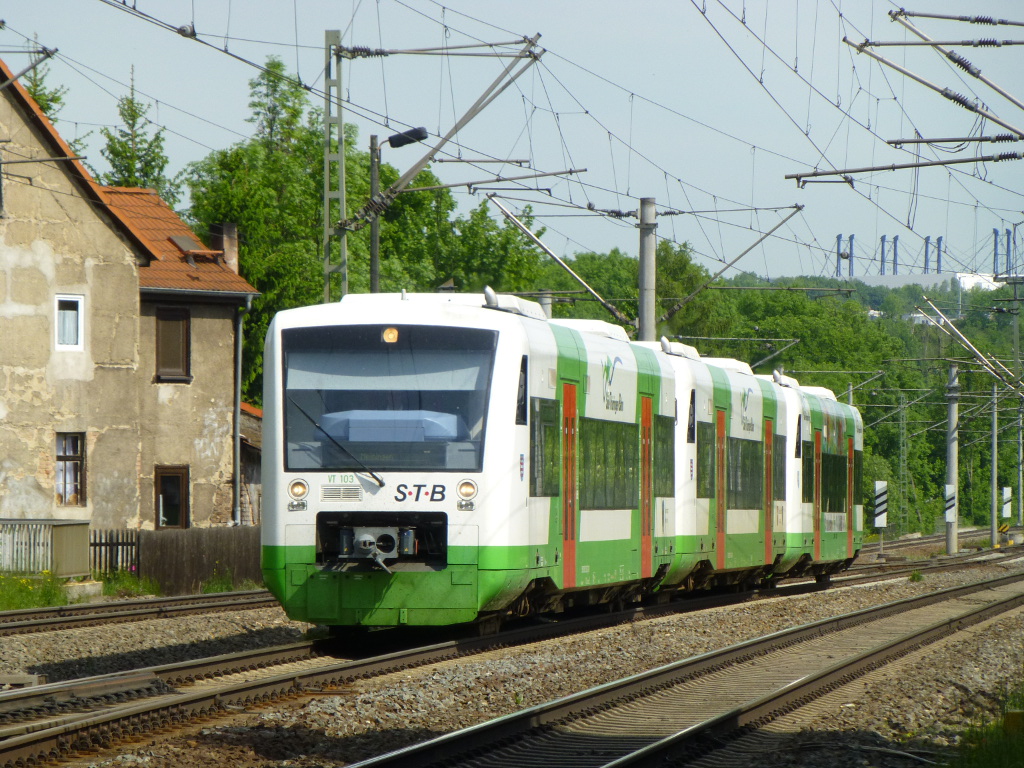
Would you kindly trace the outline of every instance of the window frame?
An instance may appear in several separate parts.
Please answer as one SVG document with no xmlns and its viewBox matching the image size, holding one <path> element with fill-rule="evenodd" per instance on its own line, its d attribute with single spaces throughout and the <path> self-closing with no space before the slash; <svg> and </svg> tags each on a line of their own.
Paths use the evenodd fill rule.
<svg viewBox="0 0 1024 768">
<path fill-rule="evenodd" d="M 531 417 L 530 432 L 531 436 L 530 459 L 530 495 L 534 497 L 556 497 L 561 495 L 561 482 L 560 471 L 562 463 L 562 442 L 561 405 L 558 400 L 534 397 L 529 399 L 531 404 Z"/>
<path fill-rule="evenodd" d="M 178 530 L 190 528 L 190 469 L 188 465 L 156 465 L 154 469 L 154 509 L 155 529 L 160 530 Z M 161 520 L 160 497 L 160 482 L 163 477 L 175 477 L 179 477 L 181 482 L 180 521 L 178 525 L 166 525 Z"/>
<path fill-rule="evenodd" d="M 54 302 L 54 343 L 56 349 L 66 351 L 80 351 L 84 349 L 84 314 L 85 296 L 76 294 L 56 294 Z M 60 319 L 62 302 L 73 302 L 76 306 L 76 335 L 77 341 L 73 343 L 61 342 L 61 324 Z"/>
<path fill-rule="evenodd" d="M 189 307 L 171 306 L 158 306 L 155 311 L 155 375 L 156 381 L 164 383 L 191 383 L 192 379 L 191 372 L 191 311 Z M 181 347 L 177 362 L 181 364 L 176 368 L 162 367 L 163 357 L 163 342 L 162 323 L 178 322 L 182 323 Z"/>
<path fill-rule="evenodd" d="M 86 432 L 56 432 L 54 479 L 54 494 L 56 507 L 85 507 L 87 502 L 86 489 Z M 73 502 L 66 501 L 67 496 L 60 491 L 66 491 L 68 486 L 67 475 L 68 465 L 78 465 L 78 474 L 77 493 Z M 60 453 L 61 438 L 77 437 L 79 449 L 77 453 Z M 64 481 L 58 484 L 58 477 L 63 477 Z"/>
</svg>

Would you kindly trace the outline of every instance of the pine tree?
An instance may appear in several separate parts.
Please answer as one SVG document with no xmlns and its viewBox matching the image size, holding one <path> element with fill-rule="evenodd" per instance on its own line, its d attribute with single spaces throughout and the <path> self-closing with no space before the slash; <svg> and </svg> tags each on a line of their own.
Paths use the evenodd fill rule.
<svg viewBox="0 0 1024 768">
<path fill-rule="evenodd" d="M 104 128 L 100 130 L 107 143 L 100 151 L 111 167 L 110 172 L 99 174 L 100 181 L 106 185 L 132 187 L 143 187 L 155 189 L 164 201 L 173 207 L 180 199 L 180 183 L 178 179 L 168 177 L 165 172 L 169 160 L 164 152 L 163 128 L 149 136 L 148 127 L 151 122 L 148 118 L 149 107 L 137 99 L 132 76 L 129 94 L 118 101 L 118 111 L 122 124 L 114 129 Z"/>
<path fill-rule="evenodd" d="M 64 97 L 67 92 L 67 86 L 60 86 L 53 88 L 48 87 L 46 83 L 50 68 L 45 64 L 39 64 L 23 76 L 23 83 L 26 89 L 52 123 L 56 124 L 58 115 L 64 105 Z"/>
</svg>

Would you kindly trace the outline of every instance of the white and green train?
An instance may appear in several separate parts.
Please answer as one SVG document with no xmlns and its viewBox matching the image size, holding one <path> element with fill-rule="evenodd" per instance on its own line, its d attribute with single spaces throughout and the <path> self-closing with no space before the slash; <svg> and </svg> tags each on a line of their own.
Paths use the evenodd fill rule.
<svg viewBox="0 0 1024 768">
<path fill-rule="evenodd" d="M 444 625 L 558 611 L 574 606 L 656 599 L 711 586 L 754 586 L 784 575 L 808 574 L 823 579 L 851 564 L 862 544 L 861 467 L 863 428 L 859 413 L 822 389 L 801 386 L 787 376 L 755 376 L 744 362 L 706 358 L 682 343 L 632 343 L 621 328 L 599 321 L 548 320 L 534 302 L 488 293 L 349 295 L 337 303 L 280 312 L 269 327 L 264 356 L 263 507 L 262 565 L 265 582 L 293 619 L 334 626 Z"/>
</svg>

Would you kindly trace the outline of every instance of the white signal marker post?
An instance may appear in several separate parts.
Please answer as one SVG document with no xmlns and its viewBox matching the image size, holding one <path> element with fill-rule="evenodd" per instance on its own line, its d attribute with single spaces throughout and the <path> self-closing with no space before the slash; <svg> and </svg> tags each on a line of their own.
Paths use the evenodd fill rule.
<svg viewBox="0 0 1024 768">
<path fill-rule="evenodd" d="M 887 526 L 888 489 L 886 481 L 875 481 L 875 498 L 874 527 L 879 529 L 880 540 L 879 555 L 883 555 L 884 541 L 884 530 Z"/>
<path fill-rule="evenodd" d="M 947 548 L 947 554 L 952 555 L 956 554 L 958 550 L 957 533 L 956 528 L 958 511 L 957 510 L 957 498 L 956 493 L 957 489 L 955 485 L 945 484 L 945 513 Z"/>
</svg>

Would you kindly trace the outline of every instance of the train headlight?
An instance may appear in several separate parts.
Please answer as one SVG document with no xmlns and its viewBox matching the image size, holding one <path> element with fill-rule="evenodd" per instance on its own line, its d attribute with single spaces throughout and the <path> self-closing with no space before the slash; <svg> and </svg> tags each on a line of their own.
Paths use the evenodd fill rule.
<svg viewBox="0 0 1024 768">
<path fill-rule="evenodd" d="M 467 500 L 474 498 L 478 492 L 478 488 L 475 482 L 467 479 L 460 482 L 457 487 L 457 492 L 460 498 Z"/>
<path fill-rule="evenodd" d="M 383 329 L 382 335 L 382 339 L 384 342 L 389 344 L 397 342 L 399 334 L 397 328 L 391 327 Z"/>
<path fill-rule="evenodd" d="M 296 479 L 291 482 L 288 487 L 288 492 L 290 497 L 297 500 L 303 499 L 307 496 L 309 488 L 307 482 L 301 479 Z"/>
</svg>

